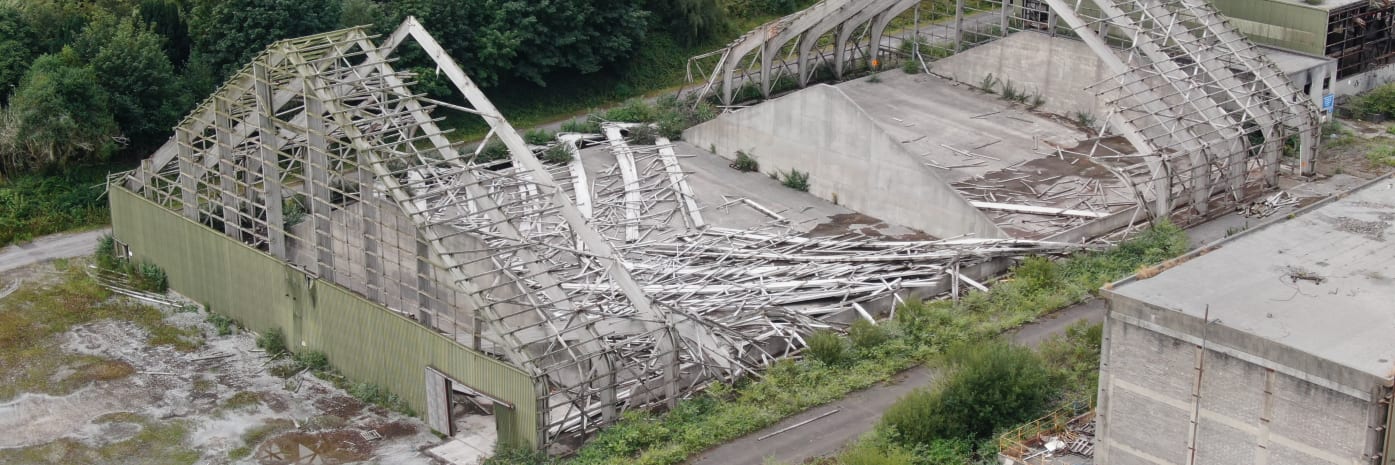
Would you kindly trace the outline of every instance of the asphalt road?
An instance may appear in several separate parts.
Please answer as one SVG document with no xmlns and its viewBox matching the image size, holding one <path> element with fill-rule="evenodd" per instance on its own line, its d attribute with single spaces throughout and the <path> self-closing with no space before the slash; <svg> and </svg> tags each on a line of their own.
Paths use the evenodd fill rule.
<svg viewBox="0 0 1395 465">
<path fill-rule="evenodd" d="M 689 462 L 695 465 L 760 465 L 765 463 L 800 464 L 810 459 L 835 454 L 845 445 L 872 429 L 885 410 L 904 395 L 917 388 L 929 385 L 934 378 L 933 370 L 922 365 L 903 372 L 886 383 L 853 393 L 836 402 L 813 408 L 701 454 Z M 1105 301 L 1096 299 L 1061 310 L 1020 328 L 1009 335 L 1015 343 L 1034 347 L 1051 336 L 1063 332 L 1070 324 L 1083 320 L 1102 322 L 1105 314 Z M 764 440 L 757 440 L 761 437 L 834 410 L 838 412 Z"/>
<path fill-rule="evenodd" d="M 9 271 L 33 264 L 55 259 L 77 257 L 91 254 L 95 249 L 98 239 L 103 235 L 109 233 L 110 229 L 105 228 L 97 230 L 75 233 L 66 233 L 44 236 L 27 243 L 16 244 L 0 248 L 0 276 Z"/>
</svg>

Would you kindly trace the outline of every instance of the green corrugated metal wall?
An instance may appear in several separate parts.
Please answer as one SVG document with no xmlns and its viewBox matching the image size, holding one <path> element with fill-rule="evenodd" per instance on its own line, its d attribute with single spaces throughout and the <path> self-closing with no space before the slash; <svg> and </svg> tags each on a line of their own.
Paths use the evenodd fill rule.
<svg viewBox="0 0 1395 465">
<path fill-rule="evenodd" d="M 1325 44 L 1329 12 L 1319 8 L 1295 2 L 1285 2 L 1273 0 L 1213 0 L 1213 4 L 1221 13 L 1230 18 L 1230 23 L 1254 42 L 1321 56 L 1325 54 Z"/>
<path fill-rule="evenodd" d="M 424 368 L 428 365 L 483 393 L 514 404 L 515 410 L 495 409 L 500 444 L 537 446 L 538 406 L 531 377 L 516 368 L 473 351 L 437 333 L 329 282 L 307 279 L 306 275 L 273 257 L 187 219 L 115 185 L 110 193 L 114 237 L 129 245 L 135 256 L 152 261 L 166 270 L 173 290 L 209 306 L 214 311 L 229 315 L 253 330 L 282 327 L 293 350 L 317 350 L 326 353 L 332 365 L 354 380 L 377 384 L 404 398 L 415 411 L 424 412 L 426 407 Z"/>
</svg>

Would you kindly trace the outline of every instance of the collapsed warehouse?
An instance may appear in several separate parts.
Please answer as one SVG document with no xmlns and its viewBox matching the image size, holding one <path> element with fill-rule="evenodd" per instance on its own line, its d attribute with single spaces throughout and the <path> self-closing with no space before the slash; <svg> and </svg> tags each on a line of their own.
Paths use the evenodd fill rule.
<svg viewBox="0 0 1395 465">
<path fill-rule="evenodd" d="M 910 61 L 909 67 L 1022 102 L 1025 109 L 1047 111 L 1086 127 L 1099 143 L 1053 144 L 1042 155 L 1077 155 L 1113 172 L 1126 197 L 1151 205 L 1148 214 L 1164 217 L 1183 205 L 1204 216 L 1214 204 L 1235 205 L 1276 184 L 1282 164 L 1294 164 L 1296 174 L 1312 175 L 1319 130 L 1318 109 L 1310 96 L 1300 91 L 1270 57 L 1270 52 L 1255 46 L 1204 0 L 1133 1 L 1129 0 L 1062 1 L 963 0 L 933 3 L 925 12 L 915 0 L 828 0 L 755 29 L 723 49 L 689 59 L 689 74 L 695 81 L 693 92 L 733 107 L 745 99 L 774 96 L 779 91 L 810 86 L 820 78 L 840 79 L 876 71 L 897 60 Z M 761 150 L 775 135 L 742 133 L 725 127 L 697 130 L 695 144 Z M 933 151 L 961 156 L 936 159 L 931 152 L 911 154 L 938 169 L 942 179 L 952 164 L 984 162 L 962 146 L 932 147 Z M 888 37 L 888 26 L 899 18 L 907 26 L 898 37 Z M 867 107 L 848 84 L 838 86 L 856 106 Z M 879 125 L 893 133 L 909 123 L 899 120 Z M 918 103 L 897 101 L 889 107 L 903 112 Z M 933 102 L 937 108 L 914 108 L 933 113 L 949 103 Z M 762 124 L 749 115 L 737 125 Z M 886 95 L 915 91 L 900 85 Z M 1024 152 L 1041 151 L 1035 144 L 1017 148 Z M 959 187 L 965 198 L 983 194 Z M 804 98 L 805 91 L 774 100 Z M 937 133 L 919 135 L 935 142 Z M 1014 173 L 997 173 L 999 178 L 1012 178 Z M 995 168 L 1013 168 L 1009 162 Z"/>
<path fill-rule="evenodd" d="M 293 349 L 323 351 L 347 376 L 386 387 L 423 414 L 430 427 L 448 435 L 458 431 L 450 412 L 453 398 L 464 394 L 491 403 L 500 444 L 544 447 L 588 435 L 629 409 L 672 404 L 714 381 L 745 377 L 801 350 L 810 332 L 888 316 L 900 299 L 984 287 L 974 277 L 1012 258 L 1079 251 L 1081 240 L 1133 224 L 1189 201 L 1200 210 L 1220 191 L 1238 196 L 1256 180 L 1273 182 L 1283 141 L 1295 135 L 1310 161 L 1316 116 L 1295 90 L 1221 27 L 1192 17 L 1224 45 L 1197 51 L 1178 34 L 1195 28 L 1135 29 L 1164 44 L 1122 57 L 1099 36 L 1085 40 L 1106 64 L 1122 66 L 1117 82 L 1100 91 L 1112 109 L 1102 126 L 1140 149 L 1068 154 L 1086 160 L 1128 160 L 1101 171 L 1118 182 L 1084 181 L 1072 190 L 1100 194 L 1085 210 L 1050 208 L 1051 230 L 1021 235 L 984 211 L 1041 214 L 999 201 L 992 192 L 966 194 L 966 185 L 987 186 L 971 177 L 947 183 L 919 161 L 908 162 L 901 143 L 879 128 L 864 130 L 860 163 L 884 168 L 869 178 L 815 171 L 809 195 L 780 186 L 762 173 L 739 173 L 697 147 L 722 125 L 760 125 L 740 117 L 794 111 L 776 102 L 730 113 L 684 134 L 695 145 L 661 138 L 638 141 L 634 125 L 604 124 L 599 134 L 562 134 L 548 146 L 530 146 L 417 20 L 409 18 L 391 34 L 377 38 L 359 27 L 274 43 L 236 74 L 177 127 L 174 138 L 135 170 L 112 179 L 113 233 L 125 253 L 166 267 L 172 288 L 259 331 L 282 327 Z M 413 91 L 415 76 L 392 67 L 399 53 L 417 47 L 463 96 L 463 105 Z M 478 145 L 453 141 L 440 123 L 444 114 L 483 121 L 490 131 Z M 851 108 L 825 87 L 808 90 L 845 121 Z M 770 151 L 761 160 L 777 170 L 801 167 L 798 153 Z M 1086 22 L 1077 15 L 1067 20 L 1078 32 L 1116 27 L 1129 16 Z M 887 1 L 829 2 L 801 14 L 835 16 L 830 3 L 886 6 Z M 738 147 L 723 141 L 723 156 Z M 1064 162 L 1064 147 L 1051 149 Z"/>
<path fill-rule="evenodd" d="M 1059 254 L 1079 249 L 1078 245 L 994 238 L 929 238 L 900 227 L 904 240 L 880 239 L 860 231 L 808 238 L 811 223 L 786 219 L 819 207 L 841 216 L 854 213 L 786 188 L 798 203 L 775 210 L 747 197 L 712 199 L 713 193 L 696 193 L 687 178 L 700 163 L 682 164 L 669 140 L 631 146 L 621 125 L 607 124 L 598 135 L 564 134 L 553 147 L 529 147 L 417 21 L 410 19 L 379 44 L 360 27 L 275 43 L 250 63 L 177 127 L 174 140 L 112 184 L 113 232 L 125 253 L 167 268 L 172 288 L 257 330 L 283 327 L 293 348 L 322 351 L 349 376 L 386 386 L 420 410 L 435 430 L 453 433 L 448 403 L 453 391 L 492 400 L 501 444 L 542 445 L 593 431 L 627 409 L 674 402 L 712 381 L 743 377 L 800 350 L 810 332 L 880 315 L 899 294 L 910 290 L 982 285 L 957 271 L 996 258 Z M 410 90 L 412 75 L 392 69 L 393 53 L 410 40 L 434 59 L 471 106 L 442 102 Z M 490 135 L 473 150 L 450 140 L 437 123 L 444 110 L 473 115 L 489 123 Z M 508 156 L 491 158 L 484 151 L 495 140 L 508 147 Z M 758 213 L 759 219 L 724 214 L 738 206 Z"/>
</svg>

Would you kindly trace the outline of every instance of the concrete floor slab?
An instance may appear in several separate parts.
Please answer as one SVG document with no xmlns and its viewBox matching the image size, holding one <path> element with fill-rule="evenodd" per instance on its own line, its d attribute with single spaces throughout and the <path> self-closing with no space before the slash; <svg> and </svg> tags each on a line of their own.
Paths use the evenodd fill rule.
<svg viewBox="0 0 1395 465">
<path fill-rule="evenodd" d="M 1054 153 L 1054 147 L 1074 148 L 1088 136 L 1075 128 L 1042 114 L 1029 111 L 1023 107 L 945 79 L 927 75 L 912 75 L 893 71 L 878 74 L 879 82 L 864 78 L 840 84 L 839 88 L 872 116 L 876 122 L 905 145 L 908 150 L 941 167 L 956 167 L 938 172 L 949 183 L 978 177 Z"/>
<path fill-rule="evenodd" d="M 863 214 L 812 195 L 786 187 L 768 174 L 759 172 L 742 172 L 730 167 L 730 161 L 683 141 L 676 141 L 673 146 L 705 221 L 711 225 L 739 229 L 784 225 L 797 232 L 817 236 L 835 236 L 854 232 L 869 236 L 911 240 L 933 238 L 922 232 Z M 583 150 L 580 155 L 588 175 L 593 183 L 616 163 L 607 147 L 595 146 Z M 788 220 L 782 223 L 747 204 L 733 201 L 739 198 L 749 199 Z"/>
</svg>

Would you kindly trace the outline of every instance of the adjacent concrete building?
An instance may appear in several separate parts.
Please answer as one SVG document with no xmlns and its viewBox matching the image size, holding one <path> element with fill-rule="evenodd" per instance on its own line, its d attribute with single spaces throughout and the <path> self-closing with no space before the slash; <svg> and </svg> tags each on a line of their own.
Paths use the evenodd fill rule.
<svg viewBox="0 0 1395 465">
<path fill-rule="evenodd" d="M 1110 303 L 1101 366 L 1096 463 L 1107 465 L 1388 464 L 1391 386 L 1395 365 L 1395 252 L 1388 240 L 1395 236 L 1395 180 L 1387 176 L 1341 198 L 1312 206 L 1302 212 L 1219 242 L 1183 258 L 1181 263 L 1148 278 L 1130 278 L 1105 291 Z"/>
</svg>

